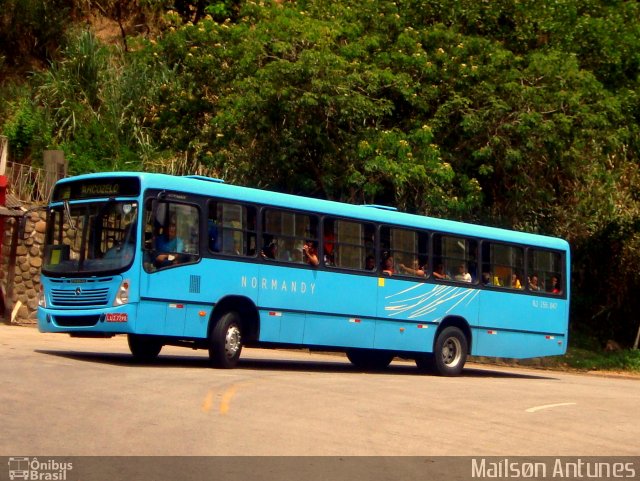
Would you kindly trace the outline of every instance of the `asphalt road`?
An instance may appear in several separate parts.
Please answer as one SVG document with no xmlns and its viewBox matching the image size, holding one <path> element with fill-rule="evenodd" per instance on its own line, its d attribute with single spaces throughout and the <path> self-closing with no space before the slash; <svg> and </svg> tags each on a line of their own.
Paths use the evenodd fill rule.
<svg viewBox="0 0 640 481">
<path fill-rule="evenodd" d="M 446 378 L 419 374 L 412 363 L 396 361 L 383 373 L 361 373 L 353 369 L 345 357 L 296 351 L 244 350 L 239 369 L 218 371 L 208 367 L 206 352 L 166 347 L 155 364 L 135 364 L 123 336 L 111 339 L 74 339 L 60 334 L 41 334 L 31 327 L 0 326 L 0 456 L 41 455 L 53 456 L 116 455 L 317 455 L 322 456 L 377 455 L 553 456 L 640 455 L 638 403 L 640 399 L 640 379 L 468 365 L 460 378 Z"/>
</svg>

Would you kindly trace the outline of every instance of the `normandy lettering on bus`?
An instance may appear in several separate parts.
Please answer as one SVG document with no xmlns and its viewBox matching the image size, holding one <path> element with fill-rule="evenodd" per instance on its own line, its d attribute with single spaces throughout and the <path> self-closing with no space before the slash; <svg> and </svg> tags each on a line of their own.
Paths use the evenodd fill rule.
<svg viewBox="0 0 640 481">
<path fill-rule="evenodd" d="M 275 278 L 258 277 L 254 276 L 250 278 L 246 276 L 241 276 L 241 284 L 242 288 L 247 288 L 269 290 L 274 291 L 287 292 L 295 294 L 309 294 L 314 295 L 315 293 L 316 283 L 307 283 L 303 281 L 292 281 L 282 280 Z"/>
</svg>

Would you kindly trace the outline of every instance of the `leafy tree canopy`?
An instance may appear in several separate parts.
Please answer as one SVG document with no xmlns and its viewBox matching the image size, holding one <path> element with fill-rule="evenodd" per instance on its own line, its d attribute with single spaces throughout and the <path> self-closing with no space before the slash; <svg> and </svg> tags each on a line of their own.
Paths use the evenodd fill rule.
<svg viewBox="0 0 640 481">
<path fill-rule="evenodd" d="M 574 245 L 574 324 L 601 336 L 630 341 L 639 304 L 632 293 L 639 285 L 639 143 L 640 3 L 627 1 L 443 0 L 252 1 L 226 0 L 137 1 L 111 0 L 78 3 L 0 0 L 0 69 L 8 75 L 38 65 L 49 65 L 22 82 L 5 79 L 0 92 L 1 129 L 9 137 L 15 161 L 39 163 L 41 149 L 57 147 L 65 150 L 72 172 L 123 169 L 206 171 L 236 183 L 349 202 L 391 204 L 408 211 L 563 236 Z M 116 43 L 105 42 L 83 25 L 94 17 L 113 21 Z"/>
</svg>

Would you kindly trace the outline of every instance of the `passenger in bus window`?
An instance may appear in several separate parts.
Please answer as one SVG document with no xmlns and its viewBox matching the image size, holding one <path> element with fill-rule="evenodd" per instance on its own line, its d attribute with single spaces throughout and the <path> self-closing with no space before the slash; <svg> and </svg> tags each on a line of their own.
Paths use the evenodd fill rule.
<svg viewBox="0 0 640 481">
<path fill-rule="evenodd" d="M 177 224 L 172 220 L 162 235 L 156 238 L 156 252 L 158 252 L 155 259 L 155 263 L 156 267 L 163 267 L 180 262 L 180 256 L 176 254 L 184 252 L 184 243 L 182 239 L 177 236 Z"/>
<path fill-rule="evenodd" d="M 472 279 L 470 274 L 467 270 L 466 266 L 464 264 L 460 264 L 458 267 L 458 272 L 454 277 L 455 280 L 461 282 L 468 282 L 468 283 L 472 282 Z"/>
<path fill-rule="evenodd" d="M 538 282 L 538 277 L 535 273 L 530 277 L 528 285 L 529 289 L 529 290 L 538 291 L 540 290 L 539 281 Z"/>
<path fill-rule="evenodd" d="M 392 256 L 388 256 L 383 262 L 383 266 L 382 273 L 391 276 L 394 274 L 394 260 Z"/>
<path fill-rule="evenodd" d="M 402 273 L 408 274 L 416 276 L 423 277 L 426 275 L 425 270 L 420 264 L 419 259 L 414 259 L 410 267 L 403 264 L 399 264 L 399 271 Z"/>
<path fill-rule="evenodd" d="M 374 271 L 375 269 L 375 260 L 374 256 L 370 255 L 368 255 L 365 260 L 365 269 L 370 271 Z"/>
<path fill-rule="evenodd" d="M 325 230 L 323 243 L 324 251 L 324 260 L 326 265 L 334 266 L 334 257 L 335 237 L 333 231 Z"/>
<path fill-rule="evenodd" d="M 272 260 L 276 259 L 277 253 L 277 244 L 275 239 L 273 239 L 268 242 L 265 246 L 260 253 L 261 257 L 265 259 L 272 259 Z"/>
<path fill-rule="evenodd" d="M 551 285 L 549 291 L 552 294 L 558 295 L 562 294 L 562 293 L 559 276 L 555 275 L 554 274 L 551 278 Z"/>
<path fill-rule="evenodd" d="M 485 286 L 490 286 L 492 285 L 491 280 L 491 276 L 489 272 L 483 272 L 482 275 L 482 284 Z"/>
<path fill-rule="evenodd" d="M 515 289 L 522 289 L 522 286 L 518 277 L 517 274 L 513 273 L 511 277 L 511 287 Z"/>
<path fill-rule="evenodd" d="M 440 264 L 437 264 L 436 268 L 433 273 L 433 277 L 440 280 L 447 280 L 451 278 L 446 274 L 444 266 L 441 262 Z"/>
<path fill-rule="evenodd" d="M 317 248 L 314 242 L 310 241 L 306 241 L 303 247 L 303 253 L 304 261 L 308 264 L 316 267 L 319 263 Z"/>
</svg>

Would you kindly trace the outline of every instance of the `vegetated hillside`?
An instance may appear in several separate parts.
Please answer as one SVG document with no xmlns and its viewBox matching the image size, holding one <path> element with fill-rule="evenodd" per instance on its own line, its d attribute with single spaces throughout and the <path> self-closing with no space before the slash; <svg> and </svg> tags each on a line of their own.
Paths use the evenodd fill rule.
<svg viewBox="0 0 640 481">
<path fill-rule="evenodd" d="M 573 245 L 572 330 L 599 343 L 613 337 L 623 345 L 632 345 L 638 325 L 640 270 L 638 166 L 639 134 L 640 8 L 638 2 L 593 0 L 553 2 L 502 0 L 487 2 L 442 0 L 325 2 L 318 0 L 284 2 L 107 0 L 93 2 L 0 0 L 0 68 L 4 71 L 0 107 L 0 129 L 9 137 L 14 161 L 39 163 L 43 148 L 63 148 L 73 173 L 115 169 L 165 170 L 170 163 L 188 171 L 205 170 L 233 182 L 325 198 L 393 204 L 404 210 L 566 237 Z"/>
</svg>

